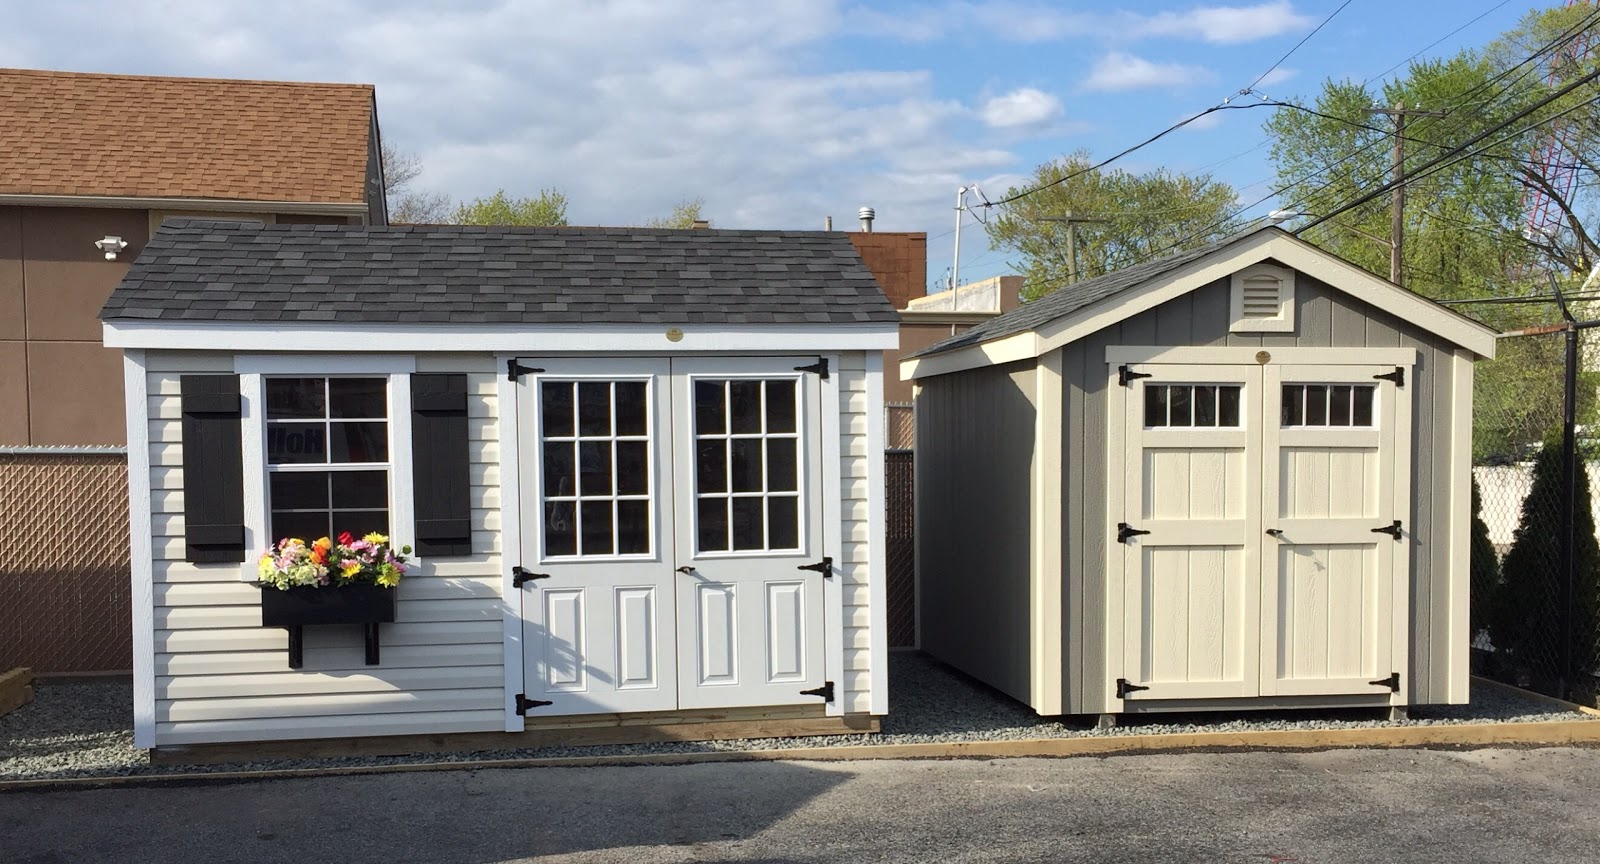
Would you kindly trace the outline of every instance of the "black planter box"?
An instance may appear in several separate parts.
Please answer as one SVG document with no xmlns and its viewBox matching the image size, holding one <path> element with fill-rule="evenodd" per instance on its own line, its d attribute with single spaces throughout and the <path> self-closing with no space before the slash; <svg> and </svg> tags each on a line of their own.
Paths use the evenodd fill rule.
<svg viewBox="0 0 1600 864">
<path fill-rule="evenodd" d="M 303 666 L 303 625 L 365 624 L 365 663 L 376 666 L 379 662 L 379 624 L 394 622 L 396 608 L 396 590 L 369 583 L 356 583 L 342 587 L 296 587 L 285 590 L 262 585 L 262 626 L 285 627 L 289 633 L 288 665 L 292 670 Z"/>
<path fill-rule="evenodd" d="M 262 588 L 262 626 L 286 627 L 324 624 L 364 624 L 389 623 L 395 620 L 395 589 L 381 587 L 371 583 L 357 583 L 342 587 L 296 587 L 284 590 L 268 586 Z"/>
</svg>

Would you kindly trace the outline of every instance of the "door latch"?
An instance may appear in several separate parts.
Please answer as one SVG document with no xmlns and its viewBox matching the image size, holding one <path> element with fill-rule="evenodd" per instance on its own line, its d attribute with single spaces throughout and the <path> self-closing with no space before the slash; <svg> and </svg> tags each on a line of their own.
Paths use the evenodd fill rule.
<svg viewBox="0 0 1600 864">
<path fill-rule="evenodd" d="M 1265 534 L 1275 538 L 1281 538 L 1284 533 L 1282 529 L 1270 528 L 1272 529 L 1266 529 Z"/>
<path fill-rule="evenodd" d="M 1370 529 L 1372 533 L 1378 533 L 1389 534 L 1397 541 L 1402 540 L 1402 524 L 1401 520 L 1394 520 L 1391 525 Z"/>
<path fill-rule="evenodd" d="M 1131 537 L 1150 534 L 1151 531 L 1136 529 L 1124 521 L 1117 524 L 1117 542 L 1126 544 Z"/>
<path fill-rule="evenodd" d="M 685 575 L 691 575 L 697 570 L 693 566 L 687 565 L 676 567 L 675 572 Z"/>
</svg>

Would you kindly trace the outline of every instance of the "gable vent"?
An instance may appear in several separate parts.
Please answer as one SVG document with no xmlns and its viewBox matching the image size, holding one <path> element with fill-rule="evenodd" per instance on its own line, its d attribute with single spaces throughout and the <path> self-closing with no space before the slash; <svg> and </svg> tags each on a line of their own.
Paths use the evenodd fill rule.
<svg viewBox="0 0 1600 864">
<path fill-rule="evenodd" d="M 1294 272 L 1288 268 L 1269 262 L 1260 262 L 1233 273 L 1231 279 L 1231 319 L 1230 330 L 1236 332 L 1292 332 L 1294 328 Z"/>
<path fill-rule="evenodd" d="M 1241 280 L 1240 290 L 1241 309 L 1243 317 L 1250 319 L 1277 318 L 1279 314 L 1280 282 L 1276 276 L 1262 274 L 1248 277 Z"/>
</svg>

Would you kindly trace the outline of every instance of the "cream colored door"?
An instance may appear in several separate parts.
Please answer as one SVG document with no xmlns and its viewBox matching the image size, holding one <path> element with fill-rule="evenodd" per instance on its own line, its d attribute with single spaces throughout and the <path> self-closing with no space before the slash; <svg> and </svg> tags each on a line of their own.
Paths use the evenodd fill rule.
<svg viewBox="0 0 1600 864">
<path fill-rule="evenodd" d="M 1264 695 L 1392 694 L 1400 683 L 1390 676 L 1403 666 L 1406 637 L 1410 526 L 1404 522 L 1409 512 L 1409 400 L 1399 386 L 1395 367 L 1352 365 L 1284 365 L 1265 368 L 1264 466 L 1261 691 Z"/>
<path fill-rule="evenodd" d="M 1126 368 L 1123 469 L 1123 514 L 1110 543 L 1123 543 L 1123 677 L 1117 683 L 1119 698 L 1134 700 L 1255 696 L 1259 688 L 1259 613 L 1262 371 L 1258 366 L 1149 364 Z"/>
</svg>

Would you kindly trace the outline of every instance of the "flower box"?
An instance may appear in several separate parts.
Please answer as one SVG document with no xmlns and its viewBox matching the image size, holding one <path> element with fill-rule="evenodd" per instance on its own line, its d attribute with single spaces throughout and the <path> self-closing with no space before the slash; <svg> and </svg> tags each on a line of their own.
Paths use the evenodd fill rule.
<svg viewBox="0 0 1600 864">
<path fill-rule="evenodd" d="M 295 587 L 285 590 L 269 587 L 262 588 L 262 626 L 281 627 L 328 624 L 366 624 L 389 623 L 395 620 L 395 589 L 381 587 L 370 583 L 354 583 L 341 587 Z"/>
<path fill-rule="evenodd" d="M 395 621 L 395 590 L 370 583 L 353 583 L 342 587 L 328 588 L 302 586 L 285 589 L 262 585 L 262 626 L 283 627 L 288 631 L 288 668 L 297 670 L 303 666 L 303 625 L 360 624 L 365 628 L 365 665 L 379 665 L 380 659 L 379 624 Z"/>
</svg>

